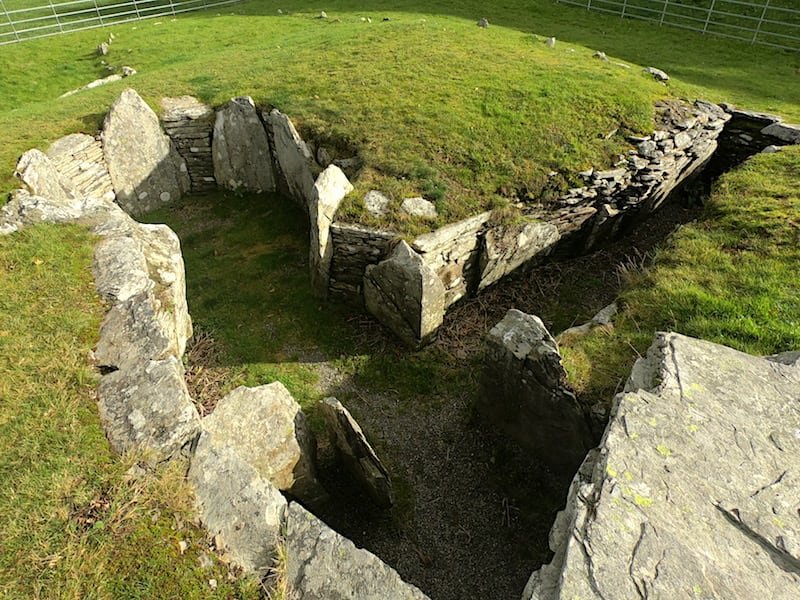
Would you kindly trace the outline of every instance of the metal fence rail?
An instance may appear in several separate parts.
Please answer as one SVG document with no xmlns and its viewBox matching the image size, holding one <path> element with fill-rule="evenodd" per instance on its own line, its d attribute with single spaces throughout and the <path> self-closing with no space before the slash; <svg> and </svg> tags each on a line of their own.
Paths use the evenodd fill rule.
<svg viewBox="0 0 800 600">
<path fill-rule="evenodd" d="M 694 31 L 792 51 L 800 51 L 800 11 L 797 0 L 582 0 L 556 0 L 563 4 L 578 6 L 587 9 Z"/>
<path fill-rule="evenodd" d="M 14 8 L 13 0 L 0 0 L 0 46 L 18 42 L 46 37 L 68 32 L 97 28 L 151 18 L 170 16 L 238 2 L 242 0 L 130 0 L 122 2 L 115 0 L 72 0 L 65 2 L 54 2 L 50 0 L 46 4 L 30 7 Z"/>
</svg>

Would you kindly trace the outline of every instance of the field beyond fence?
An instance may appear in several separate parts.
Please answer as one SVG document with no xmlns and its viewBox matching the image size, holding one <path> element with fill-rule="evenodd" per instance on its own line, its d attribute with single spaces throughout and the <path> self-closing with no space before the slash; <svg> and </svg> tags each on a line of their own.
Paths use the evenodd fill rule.
<svg viewBox="0 0 800 600">
<path fill-rule="evenodd" d="M 102 27 L 150 18 L 175 16 L 179 14 L 237 2 L 242 0 L 130 0 L 126 1 L 106 0 L 72 0 L 65 2 L 51 2 L 43 3 L 39 0 L 0 0 L 0 46 L 21 41 L 46 37 L 62 33 Z"/>
<path fill-rule="evenodd" d="M 643 20 L 713 35 L 789 50 L 800 51 L 800 11 L 797 0 L 572 0 L 557 0 L 562 4 L 578 6 L 590 10 L 619 15 L 623 17 Z"/>
</svg>

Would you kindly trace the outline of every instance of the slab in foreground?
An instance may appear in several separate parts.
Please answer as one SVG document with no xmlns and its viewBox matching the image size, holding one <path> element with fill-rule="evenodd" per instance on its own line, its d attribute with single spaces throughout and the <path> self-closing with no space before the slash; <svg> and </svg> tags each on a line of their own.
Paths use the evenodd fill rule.
<svg viewBox="0 0 800 600">
<path fill-rule="evenodd" d="M 572 485 L 565 510 L 559 515 L 551 533 L 554 561 L 532 575 L 523 596 L 524 600 L 646 598 L 651 599 L 702 598 L 753 600 L 768 594 L 773 600 L 800 598 L 800 368 L 750 356 L 725 347 L 673 334 L 659 334 L 645 359 L 638 361 L 624 394 L 619 395 L 599 451 L 591 453 Z"/>
</svg>

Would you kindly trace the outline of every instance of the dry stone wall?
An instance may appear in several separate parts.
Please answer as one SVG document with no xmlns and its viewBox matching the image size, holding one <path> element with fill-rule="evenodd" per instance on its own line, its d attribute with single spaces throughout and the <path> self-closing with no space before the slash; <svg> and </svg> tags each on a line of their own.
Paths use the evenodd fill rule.
<svg viewBox="0 0 800 600">
<path fill-rule="evenodd" d="M 184 96 L 177 98 L 162 98 L 163 113 L 161 120 L 165 130 L 176 149 L 185 162 L 190 180 L 190 189 L 192 193 L 204 193 L 216 188 L 216 182 L 211 147 L 212 133 L 215 120 L 215 112 L 213 108 L 190 96 Z"/>
</svg>

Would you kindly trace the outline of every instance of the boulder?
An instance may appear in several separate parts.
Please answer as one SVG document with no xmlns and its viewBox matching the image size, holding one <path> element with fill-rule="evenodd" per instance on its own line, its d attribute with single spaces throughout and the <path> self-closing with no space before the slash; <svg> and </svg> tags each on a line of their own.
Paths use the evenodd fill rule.
<svg viewBox="0 0 800 600">
<path fill-rule="evenodd" d="M 48 149 L 46 155 L 56 167 L 61 175 L 73 185 L 76 194 L 86 196 L 90 195 L 113 201 L 115 196 L 111 179 L 104 159 L 102 146 L 100 141 L 91 136 L 84 134 L 72 134 L 63 137 L 54 142 Z"/>
<path fill-rule="evenodd" d="M 279 491 L 250 464 L 239 455 L 234 448 L 200 443 L 192 459 L 188 475 L 189 481 L 194 490 L 197 507 L 202 522 L 218 549 L 224 551 L 231 561 L 249 573 L 263 578 L 274 565 L 275 547 L 280 542 L 287 503 Z M 200 438 L 201 442 L 209 434 L 205 433 Z"/>
<path fill-rule="evenodd" d="M 303 207 L 307 210 L 309 201 L 313 196 L 315 178 L 314 171 L 316 167 L 311 151 L 302 139 L 288 117 L 275 108 L 264 118 L 271 129 L 275 158 L 285 182 L 290 195 Z"/>
<path fill-rule="evenodd" d="M 331 529 L 296 503 L 290 503 L 287 513 L 286 538 L 287 570 L 286 577 L 291 596 L 308 600 L 423 600 L 427 598 L 418 588 L 402 581 L 397 572 L 368 551 L 356 548 L 352 542 Z"/>
<path fill-rule="evenodd" d="M 772 599 L 796 599 L 800 577 L 800 407 L 800 368 L 750 356 L 722 346 L 670 333 L 659 333 L 645 358 L 638 360 L 623 394 L 618 395 L 598 453 L 588 458 L 574 480 L 565 509 L 550 534 L 554 560 L 532 576 L 524 593 L 524 600 L 627 598 L 684 598 L 707 597 L 748 600 L 768 594 Z"/>
<path fill-rule="evenodd" d="M 360 426 L 345 407 L 335 398 L 327 398 L 319 405 L 327 425 L 332 444 L 336 449 L 345 466 L 354 478 L 361 484 L 377 505 L 383 508 L 390 508 L 394 503 L 394 495 L 390 476 L 387 470 L 366 438 Z"/>
<path fill-rule="evenodd" d="M 259 193 L 264 192 L 274 192 L 276 188 L 269 143 L 266 130 L 260 119 L 253 100 L 246 96 L 233 99 L 217 111 L 212 140 L 212 152 L 215 178 L 219 185 L 231 190 L 241 190 Z"/>
<path fill-rule="evenodd" d="M 213 413 L 206 417 L 202 424 L 203 432 L 196 450 L 206 452 L 206 445 L 218 453 L 227 448 L 233 450 L 240 459 L 254 468 L 259 475 L 280 490 L 289 492 L 306 502 L 313 503 L 323 498 L 325 494 L 316 478 L 315 465 L 316 443 L 301 408 L 281 383 L 277 382 L 255 388 L 239 387 L 219 401 Z"/>
<path fill-rule="evenodd" d="M 127 88 L 112 105 L 104 121 L 102 136 L 104 156 L 116 195 L 117 202 L 129 213 L 136 216 L 174 202 L 189 190 L 190 184 L 186 165 L 173 146 L 169 138 L 161 129 L 158 118 L 154 112 L 134 90 Z"/>
<path fill-rule="evenodd" d="M 490 228 L 486 233 L 483 240 L 483 245 L 479 259 L 479 290 L 487 287 L 496 282 L 521 266 L 531 262 L 536 258 L 546 256 L 552 249 L 560 237 L 557 227 L 550 223 L 536 221 L 515 225 L 503 225 Z"/>
<path fill-rule="evenodd" d="M 93 269 L 96 290 L 103 300 L 112 304 L 123 302 L 134 296 L 147 291 L 153 287 L 143 249 L 140 242 L 132 237 L 126 236 L 114 236 L 102 239 L 96 245 L 94 251 Z"/>
<path fill-rule="evenodd" d="M 560 477 L 568 483 L 594 442 L 588 422 L 587 412 L 564 383 L 565 373 L 556 343 L 539 318 L 511 308 L 499 323 L 491 329 L 487 337 L 485 360 L 478 404 L 479 412 L 491 423 L 506 435 L 528 450 Z"/>
<path fill-rule="evenodd" d="M 665 82 L 670 79 L 667 73 L 662 70 L 652 67 L 648 67 L 643 70 L 649 74 L 658 81 Z"/>
<path fill-rule="evenodd" d="M 145 362 L 104 375 L 101 379 L 98 390 L 99 412 L 104 429 L 112 447 L 120 453 L 132 450 L 150 452 L 155 460 L 168 459 L 195 437 L 200 430 L 200 420 L 186 386 L 182 364 L 174 356 L 162 360 Z"/>
<path fill-rule="evenodd" d="M 409 346 L 416 347 L 429 341 L 443 321 L 445 306 L 445 288 L 438 276 L 405 241 L 400 241 L 386 259 L 376 265 L 369 265 L 366 269 L 364 277 L 364 299 L 367 310 Z"/>
<path fill-rule="evenodd" d="M 774 137 L 782 142 L 789 144 L 796 144 L 800 143 L 800 126 L 777 122 L 767 126 L 761 130 L 762 134 Z"/>
<path fill-rule="evenodd" d="M 330 277 L 330 269 L 333 252 L 333 245 L 330 228 L 339 205 L 346 195 L 354 189 L 342 170 L 334 165 L 329 165 L 320 175 L 315 182 L 311 199 L 308 206 L 310 223 L 310 267 L 313 291 L 319 296 L 323 298 L 327 296 Z"/>
<path fill-rule="evenodd" d="M 32 149 L 23 154 L 16 166 L 15 176 L 20 179 L 31 196 L 38 196 L 46 198 L 56 205 L 64 205 L 79 197 L 71 182 L 60 174 L 55 165 L 45 154 L 38 150 Z"/>
<path fill-rule="evenodd" d="M 408 198 L 402 201 L 401 206 L 401 210 L 405 213 L 411 216 L 431 220 L 436 219 L 438 215 L 435 205 L 431 202 L 420 197 L 416 197 L 414 198 Z"/>
<path fill-rule="evenodd" d="M 375 190 L 371 190 L 364 196 L 364 205 L 367 211 L 372 215 L 379 218 L 385 216 L 390 211 L 391 200 L 379 191 Z"/>
</svg>

